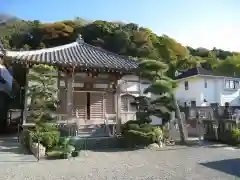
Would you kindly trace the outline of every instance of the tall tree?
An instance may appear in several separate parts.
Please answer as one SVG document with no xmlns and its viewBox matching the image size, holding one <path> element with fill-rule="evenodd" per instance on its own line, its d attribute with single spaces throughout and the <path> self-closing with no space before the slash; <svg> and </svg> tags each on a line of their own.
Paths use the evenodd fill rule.
<svg viewBox="0 0 240 180">
<path fill-rule="evenodd" d="M 56 109 L 58 101 L 57 98 L 57 79 L 52 76 L 52 74 L 55 70 L 53 67 L 45 65 L 35 65 L 30 71 L 28 76 L 29 80 L 28 97 L 29 101 L 30 99 L 28 110 L 28 120 L 31 122 L 44 122 L 53 120 L 52 113 Z"/>
<path fill-rule="evenodd" d="M 220 73 L 227 76 L 240 76 L 240 56 L 229 56 L 229 57 L 225 59 L 227 60 L 218 61 L 218 62 L 215 66 L 215 70 Z"/>
<path fill-rule="evenodd" d="M 155 97 L 154 99 L 151 103 L 153 106 L 153 113 L 154 115 L 162 117 L 162 115 L 166 113 L 170 114 L 173 110 L 173 108 L 176 112 L 176 117 L 178 121 L 181 142 L 184 143 L 186 142 L 183 130 L 183 127 L 182 120 L 179 107 L 177 103 L 177 100 L 175 99 L 174 90 L 177 86 L 176 82 L 170 78 L 166 76 L 165 75 L 168 69 L 168 65 L 162 62 L 154 60 L 142 60 L 139 65 L 141 70 L 141 77 L 142 77 L 151 81 L 151 85 L 145 90 L 145 93 L 150 93 L 156 96 Z"/>
</svg>

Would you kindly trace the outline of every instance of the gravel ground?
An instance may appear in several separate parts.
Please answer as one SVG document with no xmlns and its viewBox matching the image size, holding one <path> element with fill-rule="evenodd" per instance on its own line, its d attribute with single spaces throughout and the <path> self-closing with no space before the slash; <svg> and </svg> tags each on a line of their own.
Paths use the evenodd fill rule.
<svg viewBox="0 0 240 180">
<path fill-rule="evenodd" d="M 235 149 L 227 147 L 212 146 L 194 147 L 176 146 L 168 149 L 159 151 L 146 149 L 143 150 L 131 151 L 87 152 L 81 154 L 81 156 L 74 159 L 66 160 L 43 160 L 37 163 L 32 156 L 26 155 L 20 155 L 13 151 L 7 152 L 1 148 L 0 155 L 0 180 L 78 180 L 82 179 L 91 180 L 146 180 L 150 179 L 155 180 L 170 179 L 177 180 L 223 180 L 227 179 L 231 180 L 236 179 L 240 179 L 240 149 Z"/>
</svg>

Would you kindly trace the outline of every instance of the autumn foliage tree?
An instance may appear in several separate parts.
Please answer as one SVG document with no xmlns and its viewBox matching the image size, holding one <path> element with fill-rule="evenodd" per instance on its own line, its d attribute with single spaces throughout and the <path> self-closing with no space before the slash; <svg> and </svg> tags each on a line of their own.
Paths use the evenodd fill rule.
<svg viewBox="0 0 240 180">
<path fill-rule="evenodd" d="M 46 47 L 54 47 L 72 42 L 77 38 L 78 34 L 81 34 L 85 41 L 90 44 L 94 45 L 112 52 L 122 55 L 141 58 L 154 59 L 158 61 L 162 61 L 168 65 L 168 70 L 165 74 L 174 79 L 175 70 L 184 69 L 200 66 L 209 68 L 216 67 L 219 60 L 224 60 L 234 55 L 238 55 L 240 53 L 226 51 L 215 48 L 209 50 L 203 47 L 197 48 L 186 47 L 171 37 L 164 35 L 159 36 L 147 28 L 145 28 L 133 23 L 114 22 L 110 22 L 99 20 L 93 22 L 89 22 L 79 18 L 72 20 L 67 20 L 51 23 L 42 23 L 38 20 L 32 21 L 26 21 L 15 18 L 15 21 L 6 22 L 0 26 L 1 37 L 3 37 L 3 41 L 6 48 L 9 49 L 19 50 L 28 48 L 29 50 L 34 49 L 40 49 Z"/>
</svg>

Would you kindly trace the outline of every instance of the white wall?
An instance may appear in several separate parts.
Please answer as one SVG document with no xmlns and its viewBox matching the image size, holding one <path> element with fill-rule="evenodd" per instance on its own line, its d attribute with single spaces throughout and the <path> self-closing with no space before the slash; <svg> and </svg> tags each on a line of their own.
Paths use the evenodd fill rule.
<svg viewBox="0 0 240 180">
<path fill-rule="evenodd" d="M 179 99 L 180 105 L 184 105 L 184 102 L 186 102 L 190 103 L 190 101 L 196 101 L 198 107 L 199 105 L 200 107 L 201 88 L 201 79 L 198 77 L 194 77 L 190 78 L 179 80 L 178 86 L 175 91 L 175 94 L 178 101 Z M 185 81 L 188 81 L 188 90 L 185 90 Z"/>
<path fill-rule="evenodd" d="M 129 93 L 133 95 L 133 96 L 137 96 L 144 95 L 149 97 L 152 95 L 150 94 L 144 94 L 144 90 L 149 87 L 150 84 L 143 83 L 139 83 L 139 77 L 135 75 L 126 75 L 124 76 L 123 76 L 119 83 L 120 83 L 120 85 L 122 90 L 122 94 Z"/>
<path fill-rule="evenodd" d="M 227 102 L 228 102 L 233 106 L 239 106 L 240 104 L 240 88 L 235 90 L 225 88 L 225 79 L 227 78 L 222 77 L 200 76 L 196 76 L 194 77 L 187 78 L 185 79 L 179 80 L 179 84 L 177 89 L 176 90 L 176 97 L 180 102 L 181 106 L 182 104 L 183 106 L 186 101 L 190 103 L 191 100 L 195 100 L 197 106 L 207 106 L 211 104 L 209 103 L 219 103 L 222 107 Z M 189 85 L 189 89 L 185 91 L 184 81 L 188 81 Z M 206 89 L 204 85 L 205 79 L 207 82 L 207 87 Z M 207 99 L 207 103 L 204 103 L 203 99 Z"/>
</svg>

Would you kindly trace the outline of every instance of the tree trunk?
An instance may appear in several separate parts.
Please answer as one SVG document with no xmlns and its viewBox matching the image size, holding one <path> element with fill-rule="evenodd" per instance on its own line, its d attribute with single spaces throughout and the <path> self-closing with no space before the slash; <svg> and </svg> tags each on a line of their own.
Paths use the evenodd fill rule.
<svg viewBox="0 0 240 180">
<path fill-rule="evenodd" d="M 181 143 L 186 144 L 186 141 L 183 129 L 183 122 L 179 106 L 178 105 L 177 101 L 174 95 L 173 96 L 173 101 L 176 112 L 176 116 L 178 124 L 180 135 L 180 139 Z"/>
</svg>

